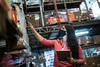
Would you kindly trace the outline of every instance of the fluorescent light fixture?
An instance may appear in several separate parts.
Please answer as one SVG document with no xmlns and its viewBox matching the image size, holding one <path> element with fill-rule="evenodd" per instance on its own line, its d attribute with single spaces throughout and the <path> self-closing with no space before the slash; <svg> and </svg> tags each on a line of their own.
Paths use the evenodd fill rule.
<svg viewBox="0 0 100 67">
<path fill-rule="evenodd" d="M 79 36 L 84 35 L 89 33 L 89 31 L 86 31 L 82 32 L 78 32 L 74 34 L 77 36 Z"/>
</svg>

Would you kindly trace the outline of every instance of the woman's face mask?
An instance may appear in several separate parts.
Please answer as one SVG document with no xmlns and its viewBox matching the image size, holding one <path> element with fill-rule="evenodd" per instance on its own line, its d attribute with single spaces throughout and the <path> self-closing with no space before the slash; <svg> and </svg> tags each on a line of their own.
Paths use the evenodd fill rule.
<svg viewBox="0 0 100 67">
<path fill-rule="evenodd" d="M 62 30 L 60 30 L 59 33 L 58 39 L 60 40 L 67 41 L 67 32 Z"/>
</svg>

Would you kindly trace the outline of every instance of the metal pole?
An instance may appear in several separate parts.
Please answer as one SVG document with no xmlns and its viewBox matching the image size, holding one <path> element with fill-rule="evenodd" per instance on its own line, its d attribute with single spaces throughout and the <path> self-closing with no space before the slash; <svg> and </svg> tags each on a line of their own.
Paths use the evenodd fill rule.
<svg viewBox="0 0 100 67">
<path fill-rule="evenodd" d="M 42 26 L 44 26 L 44 21 L 43 10 L 43 3 L 42 5 L 43 1 L 41 0 L 40 3 L 40 10 L 42 22 Z"/>
<path fill-rule="evenodd" d="M 80 6 L 79 7 L 80 15 L 78 21 L 81 22 L 81 16 L 82 12 Z"/>
<path fill-rule="evenodd" d="M 99 0 L 97 0 L 97 2 L 99 6 L 100 9 L 100 4 Z"/>
<path fill-rule="evenodd" d="M 30 67 L 30 63 L 28 63 L 30 62 L 26 63 L 26 67 Z"/>
<path fill-rule="evenodd" d="M 79 6 L 79 10 L 81 13 L 81 8 Z"/>
<path fill-rule="evenodd" d="M 46 22 L 45 19 L 45 15 L 44 11 L 45 13 L 44 8 L 44 0 L 42 0 L 42 7 L 43 15 L 44 25 L 44 27 L 46 23 L 44 22 Z"/>
<path fill-rule="evenodd" d="M 91 20 L 89 13 L 89 11 L 87 10 L 89 10 L 87 5 L 86 0 L 84 0 L 84 1 L 86 8 L 89 20 Z"/>
<path fill-rule="evenodd" d="M 68 24 L 69 23 L 70 23 L 68 12 L 67 7 L 65 0 L 64 1 L 64 3 L 65 9 L 67 13 Z"/>
</svg>

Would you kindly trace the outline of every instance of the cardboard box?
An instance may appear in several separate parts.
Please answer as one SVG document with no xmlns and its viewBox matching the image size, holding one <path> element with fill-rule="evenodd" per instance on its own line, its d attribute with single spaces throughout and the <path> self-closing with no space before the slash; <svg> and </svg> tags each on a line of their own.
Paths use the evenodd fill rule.
<svg viewBox="0 0 100 67">
<path fill-rule="evenodd" d="M 70 0 L 65 0 L 65 2 L 70 2 Z"/>
<path fill-rule="evenodd" d="M 78 12 L 74 12 L 74 14 L 75 20 L 73 21 L 77 21 L 81 22 L 81 12 L 80 11 Z"/>
<path fill-rule="evenodd" d="M 53 0 L 44 0 L 44 2 L 53 2 Z"/>
<path fill-rule="evenodd" d="M 63 2 L 65 0 L 56 0 L 56 2 Z"/>
<path fill-rule="evenodd" d="M 94 44 L 94 40 L 92 36 L 85 36 L 86 42 L 88 44 Z"/>
<path fill-rule="evenodd" d="M 34 14 L 33 19 L 34 17 L 34 23 L 36 27 L 43 25 L 42 24 L 41 18 L 40 14 Z"/>
<path fill-rule="evenodd" d="M 100 35 L 96 35 L 92 38 L 94 38 L 94 44 L 100 44 Z"/>
<path fill-rule="evenodd" d="M 81 20 L 88 20 L 89 19 L 88 16 L 87 11 L 86 13 L 82 13 L 81 18 Z"/>
<path fill-rule="evenodd" d="M 85 64 L 81 66 L 84 67 L 100 67 L 100 58 L 99 60 L 100 56 L 95 56 L 97 57 L 93 57 L 85 58 Z"/>
<path fill-rule="evenodd" d="M 85 37 L 78 37 L 77 40 L 78 40 L 78 44 L 83 45 L 87 44 L 86 43 L 86 41 Z"/>
<path fill-rule="evenodd" d="M 41 18 L 40 14 L 34 14 L 30 16 L 28 16 L 26 17 L 27 21 L 32 23 L 34 26 L 35 27 L 41 26 L 42 24 Z"/>
<path fill-rule="evenodd" d="M 70 22 L 71 21 L 72 22 L 77 21 L 81 22 L 81 12 L 79 11 L 77 12 L 68 12 Z"/>
<path fill-rule="evenodd" d="M 74 12 L 68 12 L 68 14 L 70 22 L 72 22 L 76 20 L 75 17 Z"/>
<path fill-rule="evenodd" d="M 82 45 L 88 46 L 90 44 L 94 44 L 93 37 L 89 36 L 86 36 L 82 37 L 78 37 L 77 39 L 79 44 Z"/>
</svg>

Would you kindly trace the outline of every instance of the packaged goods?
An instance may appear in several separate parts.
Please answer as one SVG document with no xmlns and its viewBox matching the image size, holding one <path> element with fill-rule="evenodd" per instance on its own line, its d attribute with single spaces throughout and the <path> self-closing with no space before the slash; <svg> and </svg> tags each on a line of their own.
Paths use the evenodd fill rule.
<svg viewBox="0 0 100 67">
<path fill-rule="evenodd" d="M 100 44 L 100 35 L 97 35 L 93 36 L 94 40 L 94 44 Z"/>
<path fill-rule="evenodd" d="M 32 23 L 35 27 L 41 26 L 42 24 L 41 18 L 40 14 L 31 14 L 33 15 L 26 16 L 27 21 Z"/>
<path fill-rule="evenodd" d="M 85 36 L 83 37 L 78 37 L 77 39 L 79 44 L 82 45 L 88 46 L 90 44 L 94 44 L 94 42 L 93 37 L 89 36 Z"/>
<path fill-rule="evenodd" d="M 53 0 L 44 0 L 44 2 L 53 2 Z"/>
</svg>

